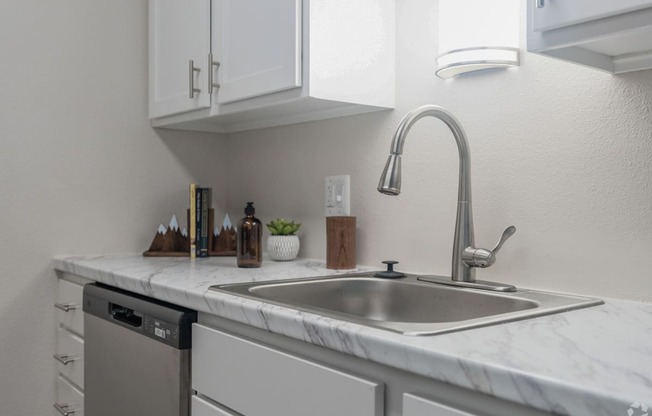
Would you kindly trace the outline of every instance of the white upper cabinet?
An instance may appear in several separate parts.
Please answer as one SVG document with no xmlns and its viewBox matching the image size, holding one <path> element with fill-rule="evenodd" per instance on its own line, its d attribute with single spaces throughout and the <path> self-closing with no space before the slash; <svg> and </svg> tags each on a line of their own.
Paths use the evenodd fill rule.
<svg viewBox="0 0 652 416">
<path fill-rule="evenodd" d="M 220 87 L 214 91 L 214 103 L 226 103 L 301 86 L 301 0 L 279 0 L 271 1 L 249 0 L 213 0 L 213 27 L 212 42 L 215 61 L 220 63 L 219 67 L 213 67 L 215 77 L 219 82 Z"/>
<path fill-rule="evenodd" d="M 149 59 L 150 63 L 149 78 L 149 114 L 152 118 L 210 107 L 210 96 L 207 91 L 207 63 L 210 50 L 210 0 L 179 1 L 175 0 L 149 0 Z M 190 66 L 191 61 L 197 70 L 193 71 Z"/>
<path fill-rule="evenodd" d="M 179 4 L 178 0 L 150 0 L 150 116 L 154 127 L 215 132 L 232 132 L 329 118 L 394 108 L 394 0 L 193 0 L 192 7 Z M 197 71 L 194 75 L 195 87 L 202 90 L 189 99 L 189 59 L 194 59 Z M 200 3 L 204 9 L 199 11 L 195 2 Z M 207 14 L 205 8 L 210 6 L 211 12 Z"/>
<path fill-rule="evenodd" d="M 628 72 L 652 68 L 652 0 L 528 0 L 528 50 L 614 73 Z"/>
</svg>

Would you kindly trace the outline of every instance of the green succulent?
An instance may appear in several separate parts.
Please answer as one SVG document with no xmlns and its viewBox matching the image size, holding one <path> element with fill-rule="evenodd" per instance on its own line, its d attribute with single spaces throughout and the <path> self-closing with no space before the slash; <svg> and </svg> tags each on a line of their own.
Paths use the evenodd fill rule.
<svg viewBox="0 0 652 416">
<path fill-rule="evenodd" d="M 294 235 L 298 231 L 302 224 L 297 224 L 293 221 L 289 222 L 280 218 L 276 218 L 278 219 L 272 220 L 270 224 L 266 224 L 272 235 Z"/>
</svg>

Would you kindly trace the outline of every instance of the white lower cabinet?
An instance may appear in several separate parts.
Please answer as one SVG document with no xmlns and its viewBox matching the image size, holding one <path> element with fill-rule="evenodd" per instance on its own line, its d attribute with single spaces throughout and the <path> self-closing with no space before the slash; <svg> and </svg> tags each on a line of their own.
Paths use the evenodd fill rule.
<svg viewBox="0 0 652 416">
<path fill-rule="evenodd" d="M 476 414 L 463 411 L 429 400 L 410 394 L 403 394 L 403 416 L 481 416 Z"/>
<path fill-rule="evenodd" d="M 79 416 L 84 414 L 83 406 L 84 400 L 83 388 L 84 384 L 84 363 L 83 316 L 82 306 L 83 298 L 83 285 L 88 282 L 80 277 L 65 273 L 60 273 L 58 283 L 58 296 L 54 306 L 57 310 L 56 321 L 57 342 L 53 357 L 56 362 L 56 380 L 57 392 L 56 401 L 53 405 L 53 414 L 61 416 Z"/>
<path fill-rule="evenodd" d="M 84 344 L 83 339 L 70 332 L 63 328 L 58 328 L 57 349 L 54 357 L 57 362 L 57 368 L 59 373 L 79 387 L 83 389 L 84 383 L 84 369 L 83 365 L 84 349 Z"/>
<path fill-rule="evenodd" d="M 83 392 L 77 388 L 61 376 L 57 377 L 57 401 L 55 405 L 53 413 L 60 416 L 65 415 L 83 416 L 84 412 L 83 407 Z"/>
<path fill-rule="evenodd" d="M 193 358 L 192 362 L 193 388 L 199 393 L 244 416 L 267 416 L 272 415 L 295 416 L 380 416 L 384 415 L 384 385 L 291 354 L 195 323 L 193 327 Z M 194 403 L 193 416 L 229 414 L 208 411 L 206 403 L 194 398 Z"/>
<path fill-rule="evenodd" d="M 191 412 L 192 416 L 238 416 L 238 415 L 229 411 L 210 402 L 195 395 L 191 399 Z"/>
<path fill-rule="evenodd" d="M 55 307 L 57 311 L 58 326 L 67 328 L 71 331 L 83 336 L 83 321 L 82 300 L 83 286 L 60 278 L 58 286 L 58 298 Z"/>
<path fill-rule="evenodd" d="M 552 416 L 549 413 L 488 395 L 336 351 L 215 316 L 199 313 L 197 324 L 193 325 L 192 387 L 198 394 L 192 397 L 192 416 L 503 416 L 507 415 L 530 416 Z M 432 365 L 434 370 L 437 363 L 423 365 Z"/>
</svg>

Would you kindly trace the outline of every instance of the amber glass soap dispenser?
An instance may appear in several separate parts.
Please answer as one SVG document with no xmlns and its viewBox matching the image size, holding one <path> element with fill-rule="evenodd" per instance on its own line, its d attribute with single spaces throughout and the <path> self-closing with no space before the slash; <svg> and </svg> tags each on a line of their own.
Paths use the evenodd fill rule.
<svg viewBox="0 0 652 416">
<path fill-rule="evenodd" d="M 261 221 L 254 217 L 255 209 L 252 202 L 248 202 L 244 212 L 246 216 L 238 222 L 237 229 L 237 266 L 243 268 L 256 268 L 261 267 L 262 261 L 262 235 L 263 231 Z"/>
</svg>

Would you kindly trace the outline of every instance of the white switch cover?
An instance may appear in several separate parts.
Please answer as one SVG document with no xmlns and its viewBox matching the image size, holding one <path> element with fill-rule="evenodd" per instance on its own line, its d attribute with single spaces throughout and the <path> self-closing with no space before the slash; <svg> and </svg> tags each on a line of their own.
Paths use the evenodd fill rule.
<svg viewBox="0 0 652 416">
<path fill-rule="evenodd" d="M 327 176 L 325 179 L 325 216 L 350 216 L 350 175 L 339 175 L 337 176 Z"/>
</svg>

